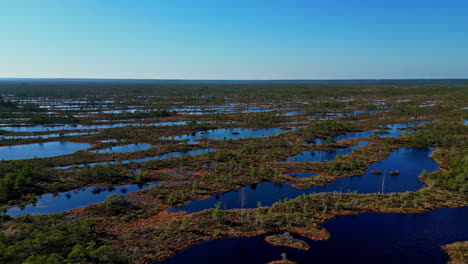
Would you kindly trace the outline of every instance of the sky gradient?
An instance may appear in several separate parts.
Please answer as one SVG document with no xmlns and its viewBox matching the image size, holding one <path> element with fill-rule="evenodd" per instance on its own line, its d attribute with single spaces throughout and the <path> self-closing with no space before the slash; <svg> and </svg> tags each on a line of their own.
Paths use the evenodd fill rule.
<svg viewBox="0 0 468 264">
<path fill-rule="evenodd" d="M 468 78 L 468 0 L 228 0 L 126 0 L 0 0 L 0 78 L 112 78 L 135 79 L 380 79 L 403 78 Z"/>
</svg>

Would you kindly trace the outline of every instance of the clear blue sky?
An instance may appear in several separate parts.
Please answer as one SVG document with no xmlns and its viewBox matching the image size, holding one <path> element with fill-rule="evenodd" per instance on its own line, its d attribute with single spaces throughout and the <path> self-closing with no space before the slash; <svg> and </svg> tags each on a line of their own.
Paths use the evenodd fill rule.
<svg viewBox="0 0 468 264">
<path fill-rule="evenodd" d="M 468 78 L 468 0 L 237 0 L 0 0 L 0 78 L 12 77 L 105 78 L 196 79 L 348 79 L 371 78 Z"/>
</svg>

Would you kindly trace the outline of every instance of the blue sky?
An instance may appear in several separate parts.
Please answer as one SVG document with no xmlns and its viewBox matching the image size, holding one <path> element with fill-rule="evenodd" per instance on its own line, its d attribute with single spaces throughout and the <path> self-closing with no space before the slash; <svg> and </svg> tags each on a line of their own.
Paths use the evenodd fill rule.
<svg viewBox="0 0 468 264">
<path fill-rule="evenodd" d="M 156 79 L 329 79 L 432 78 L 468 78 L 468 0 L 228 0 L 137 0 L 0 0 L 0 78 L 133 78 Z"/>
</svg>

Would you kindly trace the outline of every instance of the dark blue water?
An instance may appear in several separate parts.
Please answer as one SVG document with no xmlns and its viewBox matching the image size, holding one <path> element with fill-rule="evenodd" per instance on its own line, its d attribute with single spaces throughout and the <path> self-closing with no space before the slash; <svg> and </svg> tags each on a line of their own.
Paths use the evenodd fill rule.
<svg viewBox="0 0 468 264">
<path fill-rule="evenodd" d="M 344 155 L 348 154 L 357 148 L 368 145 L 368 141 L 360 141 L 357 145 L 350 147 L 330 150 L 322 151 L 306 151 L 292 157 L 278 160 L 278 161 L 283 162 L 303 162 L 324 161 L 334 161 L 337 155 Z"/>
<path fill-rule="evenodd" d="M 196 140 L 206 139 L 219 140 L 226 138 L 227 139 L 240 139 L 247 138 L 268 137 L 273 136 L 280 133 L 297 129 L 297 127 L 293 127 L 289 129 L 275 128 L 261 128 L 257 129 L 247 128 L 237 128 L 217 129 L 201 131 L 186 135 L 171 137 L 163 137 L 162 139 L 188 140 L 190 144 L 197 144 Z"/>
<path fill-rule="evenodd" d="M 412 127 L 426 123 L 427 122 L 412 122 L 414 123 L 400 124 L 393 124 L 385 126 L 389 130 L 383 130 L 389 133 L 383 134 L 378 134 L 378 136 L 384 138 L 388 138 L 399 137 L 403 133 L 416 132 L 416 130 L 410 129 L 399 129 L 404 128 Z M 349 132 L 333 137 L 332 138 L 336 141 L 347 139 L 362 138 L 367 138 L 380 130 L 370 130 L 372 131 L 354 132 Z M 324 144 L 327 139 L 320 138 L 305 142 L 305 144 Z"/>
<path fill-rule="evenodd" d="M 287 174 L 297 178 L 307 178 L 312 177 L 318 175 L 317 173 L 307 172 L 290 172 Z"/>
<path fill-rule="evenodd" d="M 429 122 L 412 122 L 414 123 L 400 124 L 394 124 L 388 125 L 386 126 L 388 134 L 378 134 L 379 137 L 387 138 L 398 137 L 401 135 L 399 134 L 406 133 L 417 132 L 417 130 L 413 129 L 407 129 L 407 128 L 416 126 L 427 123 Z"/>
<path fill-rule="evenodd" d="M 49 142 L 45 143 L 41 143 L 21 145 L 8 146 L 0 147 L 0 160 L 18 160 L 23 159 L 42 158 L 51 157 L 69 154 L 73 153 L 79 150 L 83 150 L 88 148 L 92 145 L 83 143 L 63 142 Z"/>
<path fill-rule="evenodd" d="M 19 132 L 43 132 L 50 131 L 73 130 L 97 129 L 115 128 L 117 127 L 136 126 L 165 126 L 184 125 L 188 122 L 185 121 L 179 121 L 175 122 L 168 122 L 145 124 L 134 124 L 124 123 L 105 125 L 72 125 L 66 124 L 68 125 L 50 126 L 39 125 L 33 126 L 10 126 L 0 127 L 0 129 L 8 131 Z"/>
<path fill-rule="evenodd" d="M 399 214 L 365 213 L 349 216 L 340 216 L 332 219 L 321 225 L 331 234 L 331 239 L 324 241 L 316 241 L 302 238 L 312 247 L 308 252 L 286 247 L 275 247 L 265 242 L 262 236 L 242 238 L 232 238 L 208 241 L 190 247 L 178 253 L 168 260 L 160 262 L 166 264 L 187 263 L 198 264 L 196 263 L 251 264 L 266 263 L 270 261 L 281 259 L 280 254 L 284 252 L 290 260 L 296 261 L 301 264 L 308 263 L 358 263 L 362 264 L 411 263 L 440 264 L 448 262 L 448 256 L 440 249 L 442 245 L 460 241 L 468 240 L 468 226 L 465 221 L 468 217 L 468 207 L 460 208 L 447 208 L 435 210 L 424 214 Z"/>
<path fill-rule="evenodd" d="M 105 200 L 108 195 L 113 193 L 120 194 L 124 194 L 145 189 L 150 188 L 156 185 L 155 183 L 148 183 L 144 185 L 139 185 L 135 184 L 112 187 L 90 187 L 54 194 L 45 194 L 38 197 L 37 202 L 33 205 L 28 205 L 23 209 L 16 206 L 7 210 L 6 215 L 15 216 L 26 214 L 48 214 L 60 212 L 65 212 L 75 208 L 83 207 L 92 204 L 100 203 Z"/>
<path fill-rule="evenodd" d="M 327 192 L 346 192 L 371 193 L 382 192 L 382 184 L 384 193 L 414 191 L 421 188 L 425 185 L 417 179 L 423 170 L 430 172 L 435 171 L 439 168 L 437 163 L 428 156 L 435 148 L 400 148 L 392 153 L 388 158 L 372 164 L 364 175 L 340 178 L 330 184 L 323 186 L 312 186 L 308 189 L 302 190 L 297 189 L 288 184 L 274 183 L 262 183 L 248 186 L 235 191 L 215 195 L 203 200 L 192 200 L 187 204 L 170 209 L 171 212 L 184 211 L 191 213 L 196 212 L 215 207 L 218 202 L 222 202 L 221 209 L 230 209 L 241 208 L 244 202 L 243 208 L 257 208 L 257 202 L 261 202 L 263 206 L 269 206 L 280 200 L 287 198 L 292 199 L 304 194 Z M 401 174 L 397 176 L 390 176 L 388 172 L 398 170 Z M 371 173 L 372 170 L 381 170 L 384 174 L 376 175 Z"/>
<path fill-rule="evenodd" d="M 144 162 L 157 159 L 164 159 L 177 157 L 189 155 L 195 155 L 202 154 L 216 150 L 213 148 L 204 148 L 206 149 L 190 150 L 191 151 L 175 152 L 167 153 L 160 155 L 132 160 L 117 161 L 103 162 L 99 162 L 86 164 L 72 165 L 67 166 L 55 167 L 55 169 L 66 169 L 79 167 L 83 167 L 86 165 L 92 166 L 109 164 L 113 165 L 118 164 L 124 164 L 135 163 Z"/>
<path fill-rule="evenodd" d="M 116 146 L 104 149 L 94 150 L 92 150 L 92 152 L 101 153 L 115 153 L 130 152 L 148 149 L 155 146 L 152 145 L 139 143 L 135 143 L 137 144 L 132 144 L 120 146 Z"/>
</svg>

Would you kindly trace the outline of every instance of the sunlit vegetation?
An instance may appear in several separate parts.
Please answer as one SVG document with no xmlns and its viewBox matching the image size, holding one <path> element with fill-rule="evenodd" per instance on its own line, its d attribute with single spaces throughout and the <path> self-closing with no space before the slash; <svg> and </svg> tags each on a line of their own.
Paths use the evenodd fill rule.
<svg viewBox="0 0 468 264">
<path fill-rule="evenodd" d="M 11 199 L 18 198 L 23 196 L 30 197 L 34 197 L 34 193 L 38 191 L 39 187 L 36 185 L 40 181 L 45 181 L 47 176 L 47 172 L 44 165 L 38 162 L 30 161 L 17 161 L 19 162 L 0 163 L 0 202 L 3 203 Z"/>
<path fill-rule="evenodd" d="M 271 113 L 265 112 L 267 113 L 258 113 L 250 114 L 245 116 L 244 125 L 248 127 L 268 127 L 273 125 L 278 118 L 278 117 L 275 113 Z"/>
<path fill-rule="evenodd" d="M 342 123 L 331 120 L 329 121 L 322 121 L 311 123 L 310 125 L 306 126 L 299 130 L 300 134 L 304 140 L 308 140 L 327 135 L 335 135 L 341 132 L 341 133 L 351 131 L 355 129 L 354 125 L 350 123 Z M 334 142 L 329 142 L 332 143 Z"/>
<path fill-rule="evenodd" d="M 158 210 L 157 206 L 150 206 L 135 202 L 125 198 L 122 194 L 109 194 L 105 201 L 99 204 L 90 207 L 86 210 L 84 214 L 88 217 L 114 217 L 122 221 L 131 221 L 132 219 L 136 219 L 144 217 L 149 217 L 155 214 Z"/>
<path fill-rule="evenodd" d="M 447 167 L 446 170 L 423 174 L 422 177 L 424 177 L 430 186 L 436 186 L 459 192 L 459 193 L 464 194 L 468 194 L 468 148 L 465 146 L 454 145 L 451 148 L 439 151 L 437 154 L 443 156 L 447 163 Z"/>
<path fill-rule="evenodd" d="M 265 241 L 273 245 L 280 246 L 286 246 L 302 250 L 309 250 L 310 246 L 305 242 L 299 239 L 293 238 L 289 232 L 285 232 L 284 234 L 280 235 L 276 235 L 266 236 Z"/>
<path fill-rule="evenodd" d="M 463 241 L 461 242 L 457 242 L 443 246 L 443 249 L 447 252 L 450 257 L 450 262 L 449 260 L 448 264 L 462 264 L 467 262 L 468 260 L 468 241 Z"/>
<path fill-rule="evenodd" d="M 89 183 L 103 183 L 101 182 L 117 183 L 122 180 L 122 178 L 127 176 L 130 174 L 126 168 L 121 166 L 117 166 L 108 164 L 97 164 L 99 165 L 92 166 L 86 165 L 82 168 L 78 169 L 73 172 L 77 178 L 84 179 Z"/>
<path fill-rule="evenodd" d="M 122 262 L 110 246 L 104 245 L 98 236 L 93 232 L 93 228 L 95 221 L 92 219 L 70 220 L 69 217 L 63 214 L 52 214 L 44 216 L 25 216 L 12 220 L 8 227 L 8 235 L 0 231 L 0 262 L 5 263 L 111 263 L 115 263 Z"/>
<path fill-rule="evenodd" d="M 461 144 L 467 146 L 466 134 L 468 133 L 468 127 L 463 125 L 459 122 L 438 122 L 436 123 L 432 123 L 424 124 L 418 132 L 408 135 L 407 139 L 419 145 L 432 146 L 444 146 L 459 145 Z"/>
</svg>

